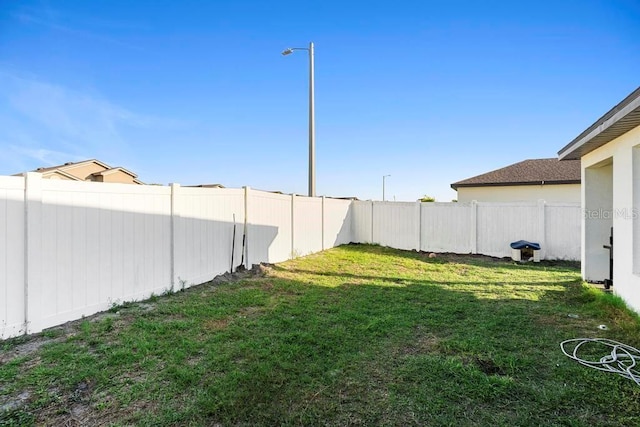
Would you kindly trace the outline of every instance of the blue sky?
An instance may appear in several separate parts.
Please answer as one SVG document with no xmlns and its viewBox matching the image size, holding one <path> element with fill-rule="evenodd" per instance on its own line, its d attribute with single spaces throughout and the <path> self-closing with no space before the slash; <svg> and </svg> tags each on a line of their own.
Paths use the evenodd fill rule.
<svg viewBox="0 0 640 427">
<path fill-rule="evenodd" d="M 134 171 L 143 182 L 192 184 L 211 183 L 307 194 L 308 58 L 304 51 L 285 57 L 279 53 L 287 47 L 315 43 L 317 178 L 317 195 L 381 199 L 383 175 L 388 174 L 386 192 L 388 199 L 415 200 L 425 193 L 447 202 L 456 197 L 450 183 L 528 158 L 555 157 L 557 151 L 640 84 L 640 4 L 636 0 L 524 1 L 263 1 L 82 1 L 4 0 L 0 13 L 0 174 L 7 175 L 64 162 L 93 158 Z"/>
</svg>

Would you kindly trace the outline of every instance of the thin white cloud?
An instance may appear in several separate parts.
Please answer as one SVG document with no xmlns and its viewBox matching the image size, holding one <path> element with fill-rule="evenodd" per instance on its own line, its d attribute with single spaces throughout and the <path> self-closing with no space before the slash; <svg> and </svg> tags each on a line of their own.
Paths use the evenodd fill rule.
<svg viewBox="0 0 640 427">
<path fill-rule="evenodd" d="M 139 131 L 177 130 L 189 128 L 189 123 L 179 120 L 162 118 L 137 113 L 114 104 L 99 96 L 85 93 L 35 79 L 8 74 L 0 70 L 0 144 L 11 148 L 0 160 L 0 173 L 6 173 L 17 166 L 30 168 L 86 158 L 101 157 L 103 156 L 125 160 L 136 141 L 132 141 L 127 138 L 129 131 L 135 129 Z"/>
<path fill-rule="evenodd" d="M 42 11 L 33 10 L 31 11 L 21 11 L 13 13 L 13 18 L 23 24 L 30 25 L 36 25 L 40 26 L 76 37 L 80 37 L 132 49 L 140 50 L 140 47 L 113 37 L 104 35 L 97 32 L 83 29 L 67 24 L 60 23 L 59 13 L 50 10 Z"/>
<path fill-rule="evenodd" d="M 85 160 L 83 157 L 69 153 L 40 148 L 35 149 L 19 146 L 10 145 L 9 149 L 19 156 L 34 160 L 43 167 L 56 165 L 72 161 L 78 161 Z"/>
<path fill-rule="evenodd" d="M 4 75 L 0 75 L 0 86 L 6 88 L 0 92 L 14 113 L 18 113 L 24 118 L 46 129 L 57 137 L 69 138 L 73 140 L 83 140 L 90 144 L 92 140 L 108 140 L 115 142 L 121 140 L 116 128 L 116 123 L 119 117 L 125 115 L 119 112 L 117 108 L 107 102 L 51 84 Z"/>
</svg>

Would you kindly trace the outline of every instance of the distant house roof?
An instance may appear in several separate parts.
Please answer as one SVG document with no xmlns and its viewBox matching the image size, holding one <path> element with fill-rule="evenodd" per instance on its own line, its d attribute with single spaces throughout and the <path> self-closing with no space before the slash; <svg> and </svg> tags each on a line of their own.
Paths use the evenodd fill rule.
<svg viewBox="0 0 640 427">
<path fill-rule="evenodd" d="M 205 188 L 225 188 L 225 186 L 221 184 L 215 183 L 211 184 L 206 184 L 190 185 L 184 186 L 186 187 Z"/>
<path fill-rule="evenodd" d="M 455 191 L 460 187 L 510 186 L 530 185 L 579 184 L 581 180 L 580 160 L 560 162 L 557 158 L 546 158 L 544 159 L 532 159 L 526 160 L 483 174 L 453 183 L 451 186 Z"/>
<path fill-rule="evenodd" d="M 92 173 L 91 176 L 100 176 L 100 175 L 104 176 L 114 174 L 112 173 L 122 172 L 136 179 L 137 175 L 126 169 L 121 167 L 116 167 L 114 168 L 110 168 L 106 170 L 98 172 Z"/>
<path fill-rule="evenodd" d="M 122 173 L 129 176 L 132 183 L 139 184 L 144 184 L 143 182 L 137 179 L 137 175 L 127 169 L 120 167 L 112 167 L 96 159 L 87 160 L 76 162 L 69 162 L 59 165 L 47 167 L 41 167 L 34 170 L 33 172 L 37 172 L 43 174 L 44 176 L 59 175 L 63 176 L 71 180 L 84 181 L 91 181 L 100 176 L 104 177 L 116 173 Z M 84 174 L 78 175 L 78 170 L 87 170 L 81 168 L 90 164 L 94 164 L 103 169 L 85 176 Z"/>
<path fill-rule="evenodd" d="M 570 160 L 579 159 L 586 154 L 600 147 L 636 127 L 640 126 L 640 86 L 618 104 L 605 114 L 568 144 L 557 153 L 561 160 Z"/>
<path fill-rule="evenodd" d="M 47 167 L 40 167 L 32 172 L 36 172 L 43 173 L 56 170 L 63 170 L 90 163 L 95 163 L 107 169 L 112 168 L 108 165 L 95 159 L 86 160 L 77 162 L 67 162 L 63 164 Z"/>
</svg>

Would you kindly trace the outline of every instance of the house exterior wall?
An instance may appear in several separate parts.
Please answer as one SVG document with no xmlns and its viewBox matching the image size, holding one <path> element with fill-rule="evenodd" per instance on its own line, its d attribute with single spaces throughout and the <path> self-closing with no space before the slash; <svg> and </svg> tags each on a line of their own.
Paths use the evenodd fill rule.
<svg viewBox="0 0 640 427">
<path fill-rule="evenodd" d="M 609 251 L 602 246 L 608 244 L 611 233 L 613 205 L 613 161 L 610 157 L 595 164 L 590 165 L 582 170 L 584 186 L 583 225 L 587 231 L 582 237 L 582 246 L 584 250 L 580 258 L 586 261 L 582 265 L 582 274 L 584 279 L 590 281 L 602 281 L 610 277 L 609 256 Z"/>
<path fill-rule="evenodd" d="M 134 178 L 130 175 L 126 173 L 121 171 L 117 171 L 109 174 L 98 175 L 93 179 L 97 182 L 121 183 L 125 183 L 130 184 L 134 183 Z"/>
<path fill-rule="evenodd" d="M 116 169 L 103 174 L 92 176 L 92 174 L 106 171 L 107 169 L 99 164 L 92 161 L 93 162 L 63 166 L 57 169 L 43 173 L 43 178 L 48 179 L 56 179 L 71 180 L 69 177 L 59 172 L 61 171 L 70 175 L 74 176 L 83 181 L 89 181 L 115 183 L 138 184 L 135 180 L 135 177 L 122 170 Z"/>
<path fill-rule="evenodd" d="M 573 203 L 580 203 L 581 192 L 580 191 L 580 184 L 558 184 L 556 185 L 533 185 L 511 186 L 469 187 L 459 187 L 457 191 L 458 198 L 458 202 L 470 202 L 474 200 L 481 202 L 515 202 L 544 200 L 548 202 Z"/>
<path fill-rule="evenodd" d="M 67 166 L 68 167 L 61 167 L 60 169 L 69 174 L 76 176 L 82 180 L 86 180 L 91 174 L 98 172 L 104 171 L 105 168 L 94 162 L 84 164 Z"/>
<path fill-rule="evenodd" d="M 583 176 L 588 176 L 590 170 L 593 171 L 598 164 L 612 162 L 611 181 L 612 193 L 610 197 L 611 211 L 607 214 L 606 210 L 601 214 L 609 216 L 614 232 L 614 269 L 613 274 L 614 292 L 621 297 L 635 310 L 640 312 L 640 270 L 638 248 L 634 241 L 640 239 L 640 225 L 638 215 L 640 204 L 639 196 L 634 197 L 634 191 L 638 194 L 640 183 L 640 158 L 635 151 L 640 148 L 640 127 L 636 127 L 605 145 L 583 156 L 581 164 Z M 590 242 L 591 237 L 602 231 L 592 217 L 600 214 L 588 212 L 590 207 L 582 202 L 586 212 L 583 218 L 583 237 L 582 255 L 587 265 L 591 260 L 587 256 L 590 251 L 595 251 L 598 245 L 607 244 L 608 240 L 601 242 L 602 238 Z M 583 189 L 583 196 L 589 202 L 589 192 Z M 602 194 L 603 203 L 607 204 L 607 195 Z M 608 257 L 608 253 L 604 251 L 604 256 Z"/>
</svg>

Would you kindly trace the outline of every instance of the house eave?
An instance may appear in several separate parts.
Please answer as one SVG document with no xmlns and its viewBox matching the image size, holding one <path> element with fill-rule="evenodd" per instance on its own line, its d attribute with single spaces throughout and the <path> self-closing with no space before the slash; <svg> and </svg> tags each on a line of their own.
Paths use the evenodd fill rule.
<svg viewBox="0 0 640 427">
<path fill-rule="evenodd" d="M 53 171 L 49 171 L 42 173 L 43 178 L 47 178 L 54 175 L 61 175 L 66 177 L 70 180 L 75 181 L 81 181 L 81 179 L 73 175 L 68 173 L 63 170 L 51 170 Z"/>
<path fill-rule="evenodd" d="M 640 87 L 633 92 L 563 148 L 558 153 L 559 160 L 576 160 L 611 141 L 636 127 L 640 126 Z"/>
<path fill-rule="evenodd" d="M 579 180 L 556 180 L 554 181 L 539 181 L 517 182 L 491 183 L 480 183 L 458 184 L 451 184 L 451 188 L 455 190 L 459 188 L 489 187 L 517 186 L 526 186 L 549 185 L 578 184 L 582 182 Z"/>
</svg>

